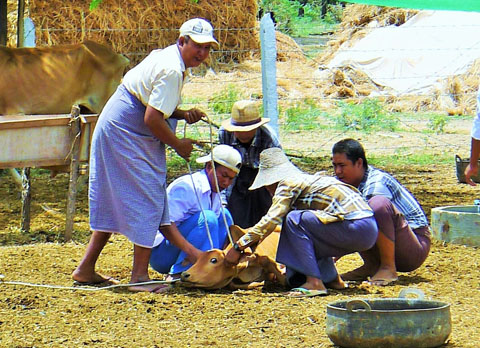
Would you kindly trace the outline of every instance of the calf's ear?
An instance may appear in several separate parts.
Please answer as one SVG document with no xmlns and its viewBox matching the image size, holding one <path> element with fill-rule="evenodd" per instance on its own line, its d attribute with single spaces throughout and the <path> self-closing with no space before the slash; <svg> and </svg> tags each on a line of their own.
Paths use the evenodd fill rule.
<svg viewBox="0 0 480 348">
<path fill-rule="evenodd" d="M 231 225 L 229 228 L 233 241 L 235 242 L 247 233 L 247 229 L 244 229 L 236 225 Z"/>
</svg>

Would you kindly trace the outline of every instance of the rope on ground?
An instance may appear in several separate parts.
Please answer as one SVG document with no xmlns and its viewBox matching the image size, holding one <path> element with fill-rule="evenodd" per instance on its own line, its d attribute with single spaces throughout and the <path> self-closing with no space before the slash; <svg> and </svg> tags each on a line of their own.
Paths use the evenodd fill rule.
<svg viewBox="0 0 480 348">
<path fill-rule="evenodd" d="M 28 282 L 14 281 L 8 281 L 2 280 L 6 277 L 2 274 L 0 274 L 0 285 L 16 285 L 32 287 L 37 287 L 54 289 L 82 291 L 94 291 L 107 290 L 115 288 L 137 286 L 141 285 L 158 284 L 173 284 L 181 279 L 177 279 L 169 281 L 154 280 L 143 282 L 123 284 L 114 284 L 106 286 L 99 287 L 89 286 L 67 286 L 44 284 L 37 284 Z"/>
</svg>

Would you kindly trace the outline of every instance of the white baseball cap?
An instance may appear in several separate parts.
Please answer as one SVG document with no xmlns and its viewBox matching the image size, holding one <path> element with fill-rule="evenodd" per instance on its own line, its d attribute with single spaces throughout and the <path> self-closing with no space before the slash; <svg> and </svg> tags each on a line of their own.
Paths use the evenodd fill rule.
<svg viewBox="0 0 480 348">
<path fill-rule="evenodd" d="M 214 43 L 219 44 L 213 34 L 214 30 L 212 25 L 206 20 L 202 18 L 194 18 L 189 20 L 182 24 L 180 28 L 180 37 L 188 36 L 194 41 L 198 43 Z"/>
<path fill-rule="evenodd" d="M 206 163 L 212 160 L 212 154 L 213 156 L 213 161 L 232 170 L 233 171 L 238 174 L 240 170 L 242 163 L 242 158 L 240 152 L 234 148 L 228 145 L 221 144 L 214 147 L 212 153 L 202 157 L 197 158 L 196 163 Z"/>
</svg>

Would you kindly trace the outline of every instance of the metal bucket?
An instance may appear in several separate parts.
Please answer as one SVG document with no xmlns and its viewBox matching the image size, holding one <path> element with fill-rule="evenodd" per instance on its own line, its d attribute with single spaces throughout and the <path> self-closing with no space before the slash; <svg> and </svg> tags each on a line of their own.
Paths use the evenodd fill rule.
<svg viewBox="0 0 480 348">
<path fill-rule="evenodd" d="M 451 332 L 450 305 L 442 302 L 424 300 L 424 295 L 422 291 L 417 289 L 405 289 L 400 292 L 399 298 L 371 299 L 367 300 L 357 299 L 333 302 L 327 305 L 326 332 L 331 341 L 336 345 L 343 347 L 361 348 L 386 347 L 392 348 L 409 347 L 436 347 L 444 344 Z M 418 298 L 406 298 L 406 294 L 415 294 Z"/>
</svg>

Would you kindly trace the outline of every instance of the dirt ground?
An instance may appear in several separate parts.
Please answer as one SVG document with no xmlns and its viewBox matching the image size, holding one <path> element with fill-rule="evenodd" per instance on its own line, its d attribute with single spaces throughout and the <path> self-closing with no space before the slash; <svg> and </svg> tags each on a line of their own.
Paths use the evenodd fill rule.
<svg viewBox="0 0 480 348">
<path fill-rule="evenodd" d="M 0 347 L 78 347 L 82 346 L 109 347 L 226 347 L 334 347 L 325 332 L 326 305 L 334 301 L 355 298 L 374 298 L 397 297 L 401 290 L 408 287 L 421 288 L 426 297 L 451 304 L 452 333 L 445 347 L 477 347 L 480 340 L 478 305 L 480 301 L 479 248 L 444 243 L 435 241 L 428 259 L 420 269 L 410 273 L 401 273 L 398 282 L 386 287 L 369 287 L 355 282 L 345 291 L 330 291 L 329 296 L 304 299 L 291 299 L 282 295 L 284 289 L 269 284 L 263 289 L 247 291 L 206 291 L 176 287 L 169 294 L 130 293 L 122 288 L 94 291 L 62 289 L 54 286 L 72 287 L 70 275 L 82 256 L 89 233 L 86 191 L 85 187 L 78 195 L 74 242 L 62 243 L 65 215 L 67 175 L 61 174 L 52 179 L 46 173 L 33 178 L 32 229 L 30 233 L 20 232 L 20 194 L 9 175 L 0 175 L 0 271 L 5 282 L 20 282 L 47 285 L 51 287 L 35 287 L 25 284 L 0 283 Z M 383 168 L 391 172 L 413 192 L 429 216 L 431 208 L 437 206 L 470 204 L 478 195 L 478 190 L 457 183 L 451 166 L 435 166 L 429 167 L 393 165 Z M 127 283 L 132 261 L 132 246 L 122 236 L 112 238 L 101 257 L 98 266 L 102 272 Z M 338 265 L 341 272 L 360 265 L 358 256 L 351 255 L 341 259 Z M 324 159 L 314 159 L 306 171 L 329 169 L 329 162 Z M 152 272 L 152 278 L 161 279 L 161 275 Z"/>
<path fill-rule="evenodd" d="M 345 291 L 330 291 L 328 296 L 303 299 L 288 298 L 283 295 L 284 289 L 274 285 L 251 291 L 206 291 L 176 287 L 169 294 L 130 293 L 122 287 L 109 290 L 72 289 L 71 273 L 82 257 L 89 237 L 87 190 L 84 185 L 77 197 L 73 242 L 63 242 L 68 176 L 62 173 L 51 179 L 47 172 L 33 177 L 32 192 L 31 232 L 20 231 L 21 195 L 11 177 L 4 172 L 0 176 L 0 276 L 0 343 L 0 347 L 293 347 L 334 347 L 325 332 L 326 305 L 331 302 L 356 298 L 396 298 L 402 289 L 410 287 L 421 289 L 427 298 L 451 304 L 452 333 L 445 347 L 479 347 L 480 337 L 478 305 L 480 298 L 479 247 L 463 246 L 434 241 L 430 255 L 423 266 L 411 273 L 400 273 L 398 282 L 386 287 L 369 287 L 355 282 Z M 287 153 L 292 155 L 292 160 L 309 172 L 324 170 L 330 171 L 329 154 L 332 144 L 345 137 L 355 137 L 363 142 L 369 155 L 381 154 L 408 155 L 415 153 L 439 155 L 452 154 L 451 164 L 401 166 L 393 162 L 381 168 L 392 173 L 416 196 L 429 218 L 432 207 L 470 204 L 479 196 L 478 189 L 457 183 L 453 159 L 455 153 L 468 157 L 470 121 L 451 119 L 444 134 L 425 133 L 416 120 L 409 121 L 416 129 L 403 132 L 366 134 L 330 130 L 281 134 L 281 141 Z M 210 87 L 205 89 L 205 83 L 186 85 L 186 95 L 205 97 L 225 86 L 225 81 L 240 81 L 246 96 L 261 93 L 261 82 L 258 78 L 259 62 L 244 63 L 233 72 L 204 77 Z M 121 236 L 114 236 L 107 245 L 98 263 L 99 271 L 120 280 L 122 284 L 128 283 L 132 261 L 132 245 Z M 282 77 L 309 76 L 314 73 L 315 66 L 292 63 L 278 63 L 280 95 L 305 97 L 316 90 L 301 78 L 296 85 L 281 83 Z M 344 272 L 360 265 L 359 256 L 349 255 L 338 262 L 339 271 Z M 309 156 L 308 165 L 299 163 L 298 156 Z M 170 180 L 183 172 L 169 170 Z M 151 278 L 162 279 L 162 275 L 151 272 Z"/>
</svg>

